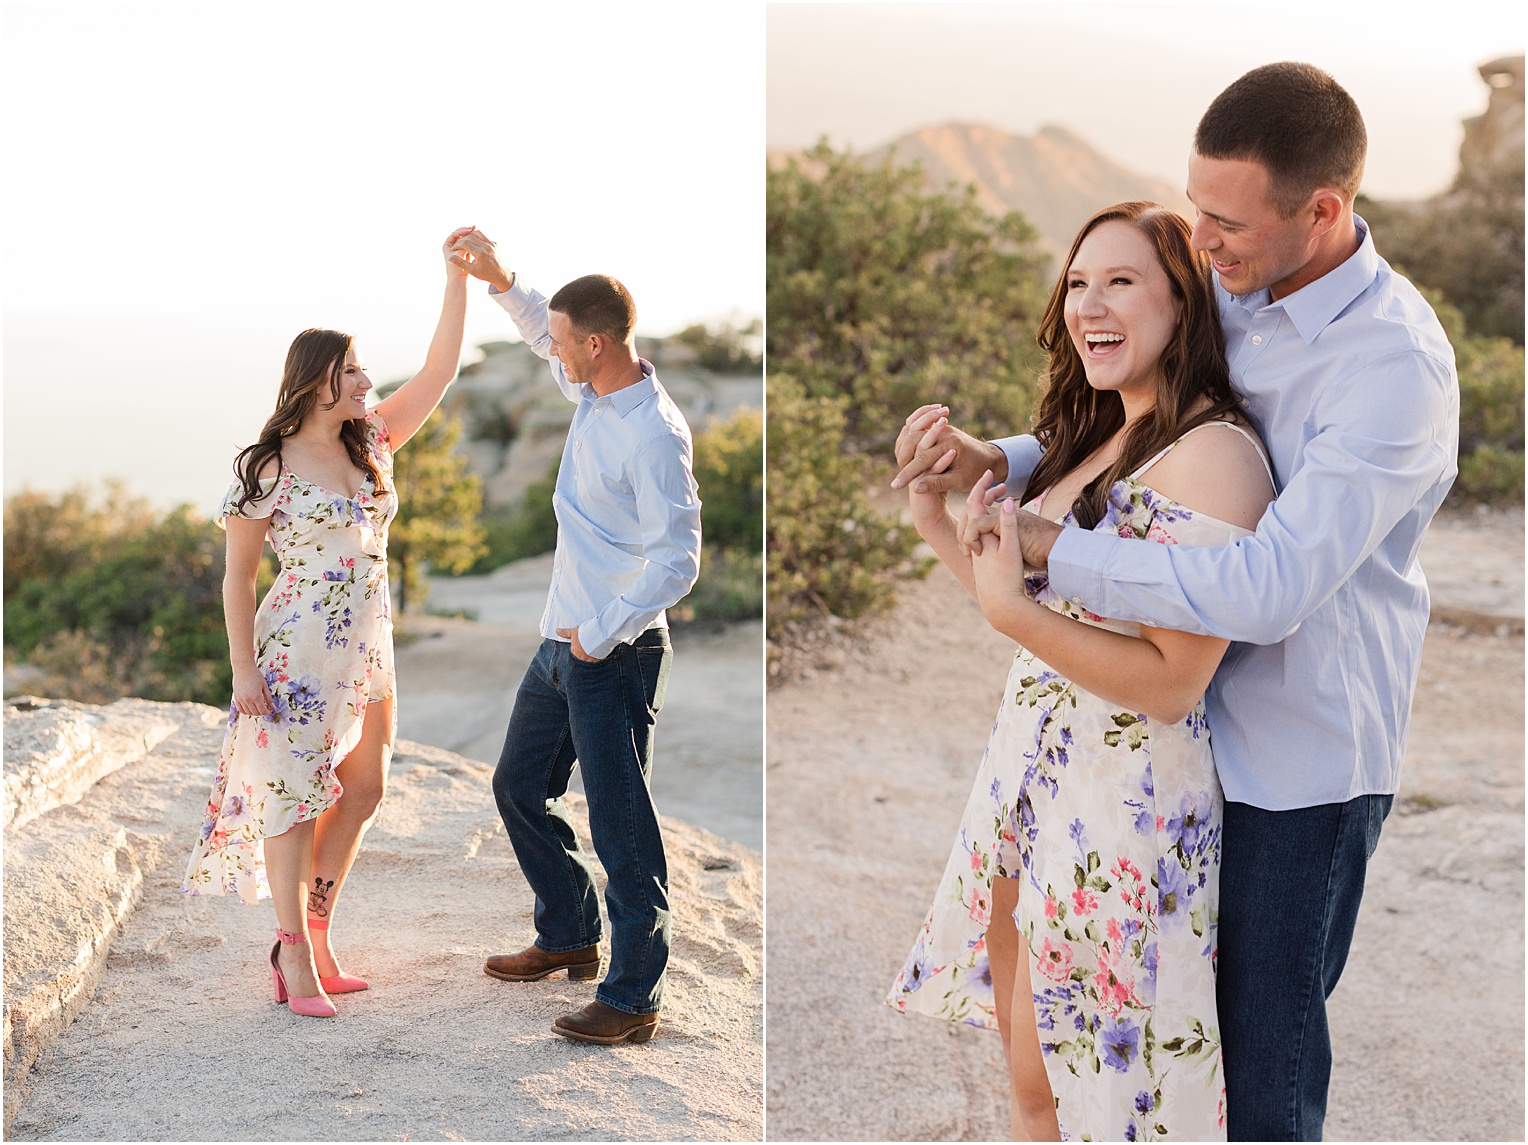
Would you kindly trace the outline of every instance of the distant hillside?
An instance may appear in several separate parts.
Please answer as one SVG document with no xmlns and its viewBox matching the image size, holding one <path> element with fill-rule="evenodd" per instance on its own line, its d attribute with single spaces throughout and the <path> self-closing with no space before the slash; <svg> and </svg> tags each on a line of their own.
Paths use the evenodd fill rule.
<svg viewBox="0 0 1528 1145">
<path fill-rule="evenodd" d="M 974 124 L 950 124 L 917 130 L 871 152 L 868 157 L 878 161 L 893 149 L 899 165 L 920 162 L 931 187 L 974 184 L 980 205 L 995 214 L 1018 209 L 1041 233 L 1044 247 L 1056 257 L 1065 253 L 1081 224 L 1097 209 L 1122 201 L 1142 198 L 1156 201 L 1192 217 L 1192 208 L 1182 191 L 1164 182 L 1136 174 L 1111 161 L 1071 131 L 1058 126 L 1045 126 L 1033 137 L 1018 136 L 996 128 Z"/>
</svg>

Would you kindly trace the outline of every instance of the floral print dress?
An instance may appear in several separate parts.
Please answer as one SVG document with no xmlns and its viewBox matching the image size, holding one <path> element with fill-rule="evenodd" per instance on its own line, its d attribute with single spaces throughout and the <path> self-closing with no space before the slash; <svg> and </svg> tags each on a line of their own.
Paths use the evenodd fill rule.
<svg viewBox="0 0 1528 1145">
<path fill-rule="evenodd" d="M 1091 695 L 1021 647 L 1017 651 L 982 763 L 933 906 L 887 1001 L 893 1008 L 996 1029 L 991 971 L 985 947 L 995 876 L 1019 879 L 1018 925 L 1027 942 L 1037 1027 L 1063 1140 L 1225 1140 L 1224 1092 L 1215 1001 L 1216 924 L 1223 796 L 1213 766 L 1202 698 L 1187 719 L 1169 726 Z M 1098 529 L 1168 544 L 1226 544 L 1251 532 L 1197 513 L 1157 493 L 1139 479 L 1167 450 L 1115 486 Z M 1026 590 L 1038 602 L 1078 621 L 1136 636 L 1139 626 L 1099 618 L 1053 592 L 1043 574 L 1026 577 Z"/>
<path fill-rule="evenodd" d="M 386 426 L 377 414 L 366 417 L 366 447 L 385 487 L 378 491 L 369 473 L 354 499 L 324 488 L 287 470 L 262 481 L 263 495 L 236 515 L 269 521 L 269 536 L 281 564 L 277 579 L 256 611 L 255 626 L 257 661 L 275 706 L 270 716 L 241 715 L 230 703 L 228 727 L 204 821 L 181 889 L 192 894 L 237 893 L 246 904 L 268 896 L 262 842 L 320 814 L 343 794 L 334 769 L 359 742 L 368 704 L 393 696 L 395 682 L 386 548 L 388 527 L 399 506 L 392 480 L 392 458 Z M 243 491 L 237 481 L 225 498 L 217 520 L 221 527 Z"/>
</svg>

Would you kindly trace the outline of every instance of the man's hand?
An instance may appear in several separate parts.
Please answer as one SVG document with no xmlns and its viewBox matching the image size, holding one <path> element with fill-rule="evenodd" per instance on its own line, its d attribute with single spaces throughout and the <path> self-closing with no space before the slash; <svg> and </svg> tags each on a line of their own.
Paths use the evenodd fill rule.
<svg viewBox="0 0 1528 1145">
<path fill-rule="evenodd" d="M 447 264 L 455 273 L 454 277 L 458 280 L 464 280 L 470 272 L 470 259 L 465 259 L 456 253 L 456 244 L 460 239 L 474 231 L 475 227 L 469 226 L 456 229 L 448 236 L 442 247 L 443 255 Z"/>
<path fill-rule="evenodd" d="M 949 407 L 926 404 L 907 418 L 895 444 L 896 457 L 899 471 L 890 484 L 893 489 L 901 489 L 916 481 L 914 493 L 937 493 L 971 488 L 983 470 L 1006 476 L 1008 459 L 999 447 L 971 436 L 946 422 Z M 926 445 L 932 411 L 939 411 L 932 416 L 943 423 Z M 952 449 L 956 455 L 947 462 L 943 459 Z"/>
<path fill-rule="evenodd" d="M 973 556 L 979 556 L 987 545 L 992 543 L 1003 522 L 1003 514 L 995 504 L 1002 491 L 1002 485 L 987 486 L 992 474 L 985 472 L 967 498 L 966 507 L 959 526 L 961 543 Z M 1023 563 L 1031 570 L 1044 571 L 1048 566 L 1048 557 L 1056 539 L 1062 533 L 1062 526 L 1037 515 L 1017 508 L 1009 497 L 1006 502 L 1011 508 L 1014 529 L 1022 554 Z"/>
<path fill-rule="evenodd" d="M 455 252 L 447 256 L 451 264 L 473 276 L 488 283 L 501 293 L 510 289 L 513 282 L 513 274 L 506 272 L 498 260 L 495 244 L 474 227 L 455 239 L 450 249 Z"/>
<path fill-rule="evenodd" d="M 600 662 L 600 659 L 587 654 L 581 644 L 577 628 L 555 629 L 557 635 L 570 639 L 572 652 L 576 659 L 587 662 Z"/>
</svg>

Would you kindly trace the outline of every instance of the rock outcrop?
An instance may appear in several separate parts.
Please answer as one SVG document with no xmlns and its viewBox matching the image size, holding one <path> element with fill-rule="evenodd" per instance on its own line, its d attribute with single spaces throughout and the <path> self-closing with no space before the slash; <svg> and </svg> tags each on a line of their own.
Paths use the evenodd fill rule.
<svg viewBox="0 0 1528 1145">
<path fill-rule="evenodd" d="M 560 455 L 574 409 L 552 382 L 547 363 L 522 342 L 495 341 L 479 346 L 484 358 L 464 368 L 442 404 L 447 413 L 460 416 L 465 427 L 461 449 L 483 483 L 485 503 L 490 507 L 519 504 L 528 486 L 544 478 Z M 712 420 L 725 420 L 743 408 L 762 408 L 762 375 L 720 375 L 698 365 L 694 350 L 671 339 L 637 338 L 638 353 L 654 363 L 662 383 L 684 413 L 693 431 L 699 432 Z"/>
<path fill-rule="evenodd" d="M 757 1139 L 762 1133 L 762 927 L 760 855 L 677 820 L 665 819 L 675 938 L 659 1035 L 644 1047 L 584 1047 L 549 1034 L 550 1019 L 590 1000 L 592 983 L 498 983 L 480 970 L 484 956 L 529 943 L 532 901 L 492 805 L 489 767 L 435 748 L 399 741 L 381 817 L 366 837 L 334 931 L 348 970 L 369 978 L 372 990 L 343 997 L 339 1019 L 322 1022 L 296 1017 L 270 999 L 271 910 L 220 897 L 188 898 L 177 891 L 213 774 L 225 716 L 206 706 L 125 701 L 107 708 L 29 700 L 5 710 L 6 769 L 36 767 L 37 744 L 80 760 L 78 722 L 84 719 L 97 743 L 119 742 L 174 729 L 136 759 L 100 776 L 86 792 L 5 829 L 5 1129 L 8 1138 L 227 1139 L 552 1138 Z M 587 839 L 583 803 L 573 796 L 574 821 Z"/>
<path fill-rule="evenodd" d="M 1525 116 L 1524 55 L 1499 58 L 1480 66 L 1479 73 L 1490 89 L 1487 107 L 1482 115 L 1464 120 L 1465 137 L 1460 149 L 1460 184 L 1468 183 L 1473 174 L 1487 172 L 1513 162 L 1522 164 L 1524 148 Z"/>
</svg>

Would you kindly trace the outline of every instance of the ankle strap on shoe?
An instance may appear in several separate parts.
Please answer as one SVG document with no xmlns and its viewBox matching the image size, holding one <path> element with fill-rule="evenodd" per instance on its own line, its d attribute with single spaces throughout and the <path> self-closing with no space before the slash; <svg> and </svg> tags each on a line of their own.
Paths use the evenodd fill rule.
<svg viewBox="0 0 1528 1145">
<path fill-rule="evenodd" d="M 309 930 L 325 930 L 329 929 L 330 924 L 327 919 L 310 919 L 306 922 Z"/>
<path fill-rule="evenodd" d="M 284 931 L 278 926 L 275 931 L 280 941 L 284 944 L 295 944 L 306 941 L 306 934 L 302 932 L 293 933 Z"/>
</svg>

